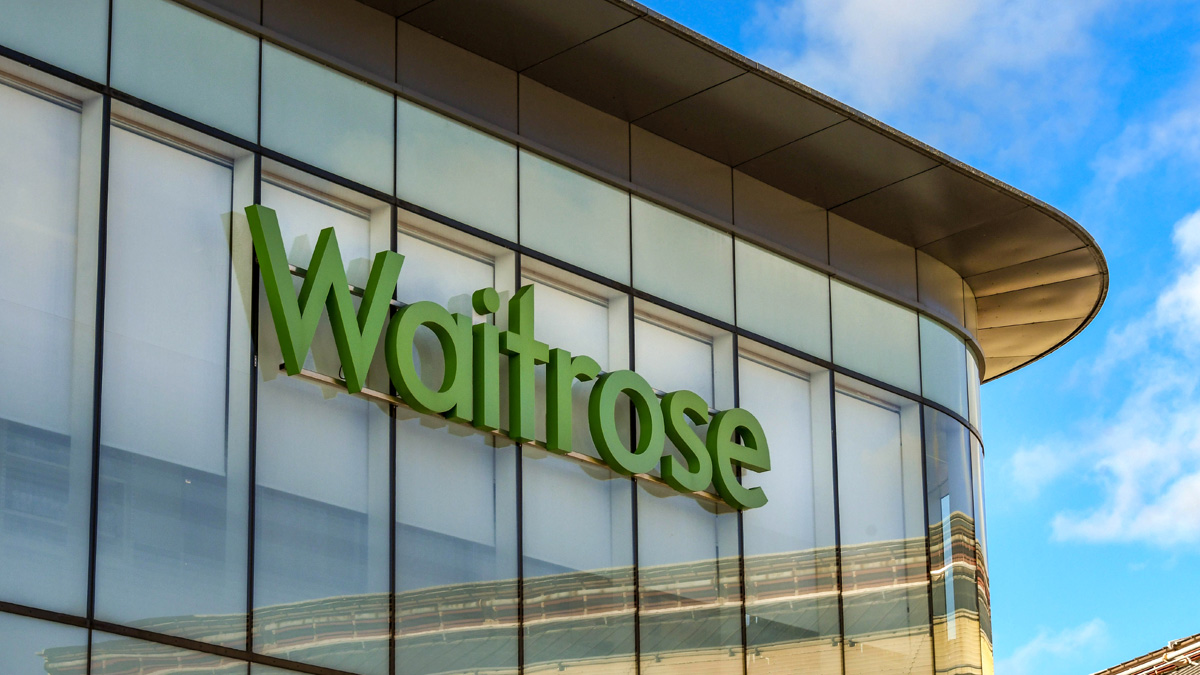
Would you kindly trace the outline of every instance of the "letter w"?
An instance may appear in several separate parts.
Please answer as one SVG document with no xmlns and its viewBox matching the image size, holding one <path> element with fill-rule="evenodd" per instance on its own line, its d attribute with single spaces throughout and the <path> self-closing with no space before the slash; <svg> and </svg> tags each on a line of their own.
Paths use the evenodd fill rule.
<svg viewBox="0 0 1200 675">
<path fill-rule="evenodd" d="M 360 308 L 356 314 L 334 229 L 330 227 L 321 231 L 298 298 L 294 295 L 292 278 L 275 210 L 259 205 L 252 205 L 245 208 L 267 296 L 283 355 L 286 372 L 290 375 L 299 374 L 311 346 L 324 304 L 327 308 L 348 391 L 353 394 L 361 390 L 385 321 L 404 258 L 396 252 L 382 251 L 375 256 Z"/>
</svg>

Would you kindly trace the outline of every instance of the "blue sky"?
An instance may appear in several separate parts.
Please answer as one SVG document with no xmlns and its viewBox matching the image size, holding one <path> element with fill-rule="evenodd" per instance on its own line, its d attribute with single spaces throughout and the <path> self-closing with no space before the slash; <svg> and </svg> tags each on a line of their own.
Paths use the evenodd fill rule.
<svg viewBox="0 0 1200 675">
<path fill-rule="evenodd" d="M 1112 279 L 1107 305 L 1085 333 L 1046 359 L 983 387 L 988 523 L 997 670 L 1002 675 L 1092 673 L 1200 631 L 1200 0 L 643 0 L 663 14 L 836 98 L 1056 206 L 1092 231 L 1108 258 Z"/>
</svg>

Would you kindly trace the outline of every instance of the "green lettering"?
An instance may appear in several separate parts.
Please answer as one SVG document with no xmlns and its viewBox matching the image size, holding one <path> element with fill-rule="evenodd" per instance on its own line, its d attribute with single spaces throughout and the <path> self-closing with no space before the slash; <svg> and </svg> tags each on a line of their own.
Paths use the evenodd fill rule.
<svg viewBox="0 0 1200 675">
<path fill-rule="evenodd" d="M 436 303 L 424 301 L 414 303 L 400 310 L 393 318 L 388 328 L 385 347 L 386 362 L 390 377 L 404 401 L 414 409 L 427 414 L 440 414 L 453 421 L 468 421 L 472 416 L 472 393 L 471 389 L 472 323 L 470 317 L 451 313 Z M 413 354 L 413 346 L 417 329 L 422 326 L 430 328 L 440 344 L 445 364 L 442 384 L 436 391 L 421 382 Z"/>
<path fill-rule="evenodd" d="M 714 483 L 723 499 L 732 506 L 739 509 L 749 509 L 763 506 L 768 501 L 761 487 L 745 488 L 738 480 L 735 469 L 740 466 L 759 473 L 770 470 L 769 452 L 764 432 L 758 420 L 745 409 L 735 408 L 718 413 L 711 422 L 707 436 L 707 446 L 714 465 Z M 742 443 L 734 440 L 735 433 Z"/>
<path fill-rule="evenodd" d="M 623 370 L 602 375 L 589 396 L 589 424 L 592 438 L 603 459 L 613 470 L 626 475 L 647 473 L 657 464 L 664 450 L 663 418 L 656 394 L 646 380 L 633 371 Z M 622 443 L 616 423 L 615 408 L 620 393 L 625 393 L 633 403 L 639 424 L 639 431 L 635 451 L 631 452 Z"/>
<path fill-rule="evenodd" d="M 689 391 L 675 391 L 664 396 L 661 402 L 666 435 L 685 458 L 687 465 L 683 466 L 675 456 L 667 454 L 663 459 L 661 470 L 664 481 L 673 488 L 682 492 L 694 492 L 706 489 L 712 480 L 712 461 L 703 442 L 687 422 L 685 417 L 697 425 L 708 424 L 710 417 L 707 402 L 696 393 Z"/>
<path fill-rule="evenodd" d="M 536 432 L 536 422 L 535 365 L 547 363 L 549 356 L 549 346 L 534 339 L 534 286 L 530 285 L 518 290 L 509 303 L 509 329 L 500 333 L 500 347 L 509 357 L 509 425 L 508 436 L 519 443 L 534 440 Z"/>
<path fill-rule="evenodd" d="M 567 453 L 572 451 L 573 430 L 572 425 L 572 387 L 575 380 L 590 381 L 599 375 L 600 367 L 595 360 L 587 356 L 572 357 L 570 353 L 563 349 L 552 349 L 549 353 L 549 362 L 547 370 L 546 413 L 547 442 L 545 447 L 553 452 Z"/>
</svg>

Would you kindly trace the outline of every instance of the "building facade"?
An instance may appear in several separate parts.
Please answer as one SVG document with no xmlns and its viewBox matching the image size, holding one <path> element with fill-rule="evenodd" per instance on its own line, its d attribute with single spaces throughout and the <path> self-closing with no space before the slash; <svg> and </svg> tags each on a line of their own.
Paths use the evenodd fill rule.
<svg viewBox="0 0 1200 675">
<path fill-rule="evenodd" d="M 1108 271 L 1095 241 L 1061 212 L 625 0 L 337 0 L 0 0 L 0 564 L 0 672 L 22 675 L 572 673 L 992 673 L 979 384 L 1040 358 L 1083 330 L 1105 298 Z M 400 266 L 393 295 L 386 265 Z"/>
</svg>

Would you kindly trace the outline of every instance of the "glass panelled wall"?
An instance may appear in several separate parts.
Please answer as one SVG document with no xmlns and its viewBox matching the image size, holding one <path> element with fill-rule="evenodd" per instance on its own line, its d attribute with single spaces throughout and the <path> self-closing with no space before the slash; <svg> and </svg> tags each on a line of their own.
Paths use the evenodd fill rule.
<svg viewBox="0 0 1200 675">
<path fill-rule="evenodd" d="M 172 122 L 105 102 L 101 94 L 0 73 L 0 305 L 0 373 L 24 385 L 0 390 L 0 663 L 24 672 L 133 674 L 168 668 L 217 673 L 407 674 L 556 672 L 991 673 L 991 640 L 976 353 L 949 326 L 817 271 L 284 50 L 164 0 L 117 0 L 113 17 L 113 87 L 175 112 Z M 359 395 L 347 395 L 332 324 L 322 315 L 300 373 L 288 377 L 242 209 L 255 201 L 277 212 L 294 293 L 301 292 L 323 229 L 333 228 L 357 311 L 377 252 L 392 250 L 405 257 L 391 311 L 428 301 L 470 318 L 472 331 L 505 330 L 517 288 L 532 286 L 536 340 L 595 360 L 602 373 L 633 368 L 659 391 L 691 390 L 713 411 L 741 406 L 760 419 L 770 445 L 771 471 L 739 476 L 768 495 L 766 506 L 739 512 L 721 502 L 712 485 L 689 495 L 668 488 L 658 467 L 630 478 L 605 466 L 585 420 L 594 380 L 573 382 L 565 399 L 573 424 L 550 451 L 547 367 L 537 365 L 533 441 L 511 442 L 508 395 L 502 395 L 496 432 L 409 409 L 393 389 L 378 347 Z M 133 45 L 154 18 L 196 52 L 217 38 L 230 69 L 200 67 L 190 88 Z M 430 390 L 446 380 L 445 346 L 422 325 L 413 336 L 412 364 Z M 616 415 L 621 442 L 633 444 L 645 424 L 622 394 Z M 230 145 L 203 135 L 206 125 L 265 144 Z M 484 287 L 498 290 L 499 306 L 483 313 L 471 295 Z M 39 59 L 70 66 L 89 42 Z M 502 358 L 495 383 L 507 393 L 511 372 Z M 224 92 L 220 107 L 198 104 Z"/>
</svg>

